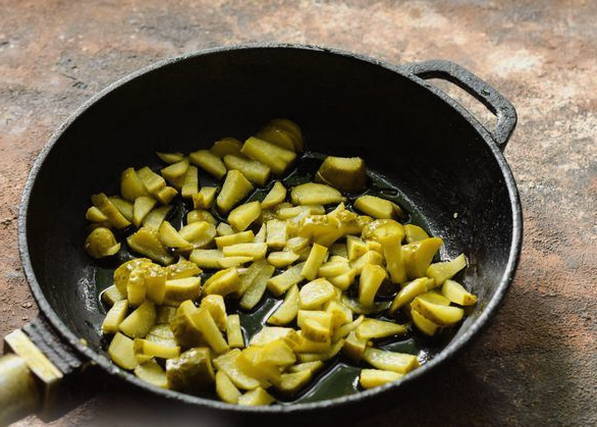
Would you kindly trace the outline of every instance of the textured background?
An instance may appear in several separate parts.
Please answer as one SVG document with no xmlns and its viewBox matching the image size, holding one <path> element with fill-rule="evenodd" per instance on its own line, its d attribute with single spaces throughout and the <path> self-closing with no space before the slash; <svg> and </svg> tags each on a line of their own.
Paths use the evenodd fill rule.
<svg viewBox="0 0 597 427">
<path fill-rule="evenodd" d="M 143 0 L 47 1 L 0 0 L 0 263 L 0 336 L 35 317 L 37 310 L 22 273 L 17 250 L 17 216 L 20 193 L 31 164 L 53 130 L 85 100 L 117 78 L 160 59 L 207 47 L 265 40 L 328 45 L 366 54 L 396 63 L 435 58 L 451 59 L 474 71 L 508 97 L 519 111 L 519 126 L 506 152 L 521 191 L 525 220 L 525 242 L 518 275 L 504 304 L 490 328 L 438 376 L 434 395 L 417 397 L 394 411 L 372 417 L 378 425 L 415 424 L 502 425 L 597 425 L 595 405 L 597 361 L 595 339 L 595 318 L 597 294 L 596 246 L 597 126 L 597 2 L 593 1 L 322 1 L 173 1 Z M 112 397 L 102 394 L 60 419 L 55 425 L 124 425 L 143 421 L 135 417 L 107 418 L 117 404 Z M 485 120 L 491 120 L 476 103 L 464 99 Z M 42 422 L 30 417 L 19 425 L 38 425 Z"/>
</svg>

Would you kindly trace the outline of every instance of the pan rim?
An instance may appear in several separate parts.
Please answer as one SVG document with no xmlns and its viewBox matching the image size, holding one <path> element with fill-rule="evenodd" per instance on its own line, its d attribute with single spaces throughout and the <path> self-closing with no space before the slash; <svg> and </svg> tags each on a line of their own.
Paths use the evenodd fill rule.
<svg viewBox="0 0 597 427">
<path fill-rule="evenodd" d="M 303 44 L 273 43 L 250 43 L 205 49 L 162 60 L 135 71 L 112 83 L 79 106 L 53 133 L 48 142 L 41 150 L 31 169 L 23 190 L 18 221 L 18 239 L 20 256 L 26 278 L 39 307 L 41 316 L 45 317 L 61 336 L 77 351 L 98 365 L 110 375 L 124 379 L 145 390 L 174 400 L 215 409 L 242 413 L 246 412 L 275 414 L 303 412 L 342 406 L 380 396 L 386 392 L 412 382 L 431 371 L 458 353 L 486 326 L 501 304 L 512 281 L 519 261 L 522 244 L 522 211 L 519 193 L 510 167 L 492 136 L 472 114 L 441 90 L 406 72 L 399 66 L 366 56 L 339 49 Z M 118 367 L 104 356 L 85 345 L 64 323 L 48 302 L 37 280 L 31 261 L 27 239 L 27 218 L 30 196 L 38 173 L 52 149 L 67 129 L 86 111 L 100 100 L 115 90 L 131 81 L 161 68 L 197 57 L 234 51 L 236 50 L 283 49 L 302 51 L 311 51 L 331 54 L 381 67 L 408 79 L 434 94 L 460 113 L 478 133 L 491 151 L 497 163 L 507 188 L 512 216 L 512 237 L 506 267 L 494 295 L 467 331 L 452 341 L 430 361 L 408 374 L 400 381 L 353 394 L 315 402 L 257 407 L 240 406 L 154 387 L 140 380 L 132 374 Z"/>
</svg>

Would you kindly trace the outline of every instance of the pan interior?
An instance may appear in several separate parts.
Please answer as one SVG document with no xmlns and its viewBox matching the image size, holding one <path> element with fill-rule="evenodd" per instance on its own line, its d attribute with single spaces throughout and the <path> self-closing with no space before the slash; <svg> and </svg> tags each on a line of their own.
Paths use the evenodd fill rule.
<svg viewBox="0 0 597 427">
<path fill-rule="evenodd" d="M 149 72 L 118 87 L 89 107 L 63 132 L 42 165 L 32 187 L 27 217 L 27 243 L 37 282 L 51 308 L 74 336 L 85 339 L 91 348 L 103 354 L 99 329 L 104 313 L 97 294 L 110 283 L 112 264 L 92 262 L 81 248 L 86 234 L 85 212 L 90 203 L 89 196 L 100 191 L 117 194 L 120 172 L 128 166 L 156 165 L 154 151 L 193 151 L 210 146 L 215 140 L 225 136 L 248 137 L 271 118 L 286 117 L 296 121 L 303 129 L 307 148 L 315 152 L 341 156 L 362 156 L 375 175 L 379 190 L 389 191 L 409 213 L 413 221 L 446 241 L 440 257 L 445 258 L 464 252 L 471 262 L 461 280 L 479 296 L 479 303 L 455 334 L 464 334 L 492 299 L 507 267 L 513 231 L 511 204 L 502 173 L 492 153 L 475 129 L 456 110 L 416 83 L 392 71 L 357 59 L 315 50 L 279 48 L 256 48 L 220 52 L 188 58 Z M 313 401 L 355 392 L 354 382 L 358 369 L 338 365 L 326 373 L 316 390 L 302 395 L 298 401 Z M 396 351 L 420 352 L 430 359 L 448 345 L 452 336 L 443 335 L 438 339 L 409 338 L 391 346 Z M 247 315 L 257 325 L 272 300 L 268 300 L 261 311 Z"/>
</svg>

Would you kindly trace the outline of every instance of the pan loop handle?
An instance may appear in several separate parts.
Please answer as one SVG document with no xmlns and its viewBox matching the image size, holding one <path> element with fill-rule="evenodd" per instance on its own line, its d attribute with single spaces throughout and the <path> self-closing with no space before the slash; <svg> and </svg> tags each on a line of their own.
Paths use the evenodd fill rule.
<svg viewBox="0 0 597 427">
<path fill-rule="evenodd" d="M 511 103 L 502 95 L 487 83 L 468 70 L 457 64 L 446 60 L 428 60 L 430 61 L 417 62 L 404 65 L 401 69 L 406 72 L 424 80 L 436 78 L 451 82 L 462 89 L 482 103 L 491 112 L 497 117 L 497 124 L 494 130 L 488 130 L 501 151 L 505 150 L 506 145 L 514 130 L 517 122 L 517 114 L 515 109 Z"/>
</svg>

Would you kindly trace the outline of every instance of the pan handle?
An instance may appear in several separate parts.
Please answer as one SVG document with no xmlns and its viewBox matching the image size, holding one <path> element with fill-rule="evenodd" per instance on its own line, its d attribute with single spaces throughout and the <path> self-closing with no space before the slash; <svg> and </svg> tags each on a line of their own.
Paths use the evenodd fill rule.
<svg viewBox="0 0 597 427">
<path fill-rule="evenodd" d="M 446 60 L 428 60 L 430 61 L 417 62 L 404 65 L 401 69 L 421 79 L 425 80 L 433 78 L 439 78 L 450 82 L 461 88 L 479 101 L 489 109 L 497 118 L 497 124 L 495 130 L 488 130 L 502 152 L 506 146 L 508 141 L 514 130 L 517 122 L 517 114 L 515 109 L 511 103 L 502 95 L 487 83 L 468 70 L 457 64 Z"/>
<path fill-rule="evenodd" d="M 93 372 L 87 368 L 87 363 L 73 352 L 71 348 L 60 340 L 51 327 L 41 316 L 30 323 L 4 336 L 4 355 L 0 356 L 0 426 L 7 425 L 28 415 L 37 414 L 43 421 L 50 421 L 56 418 L 90 395 L 94 381 L 86 381 Z"/>
</svg>

